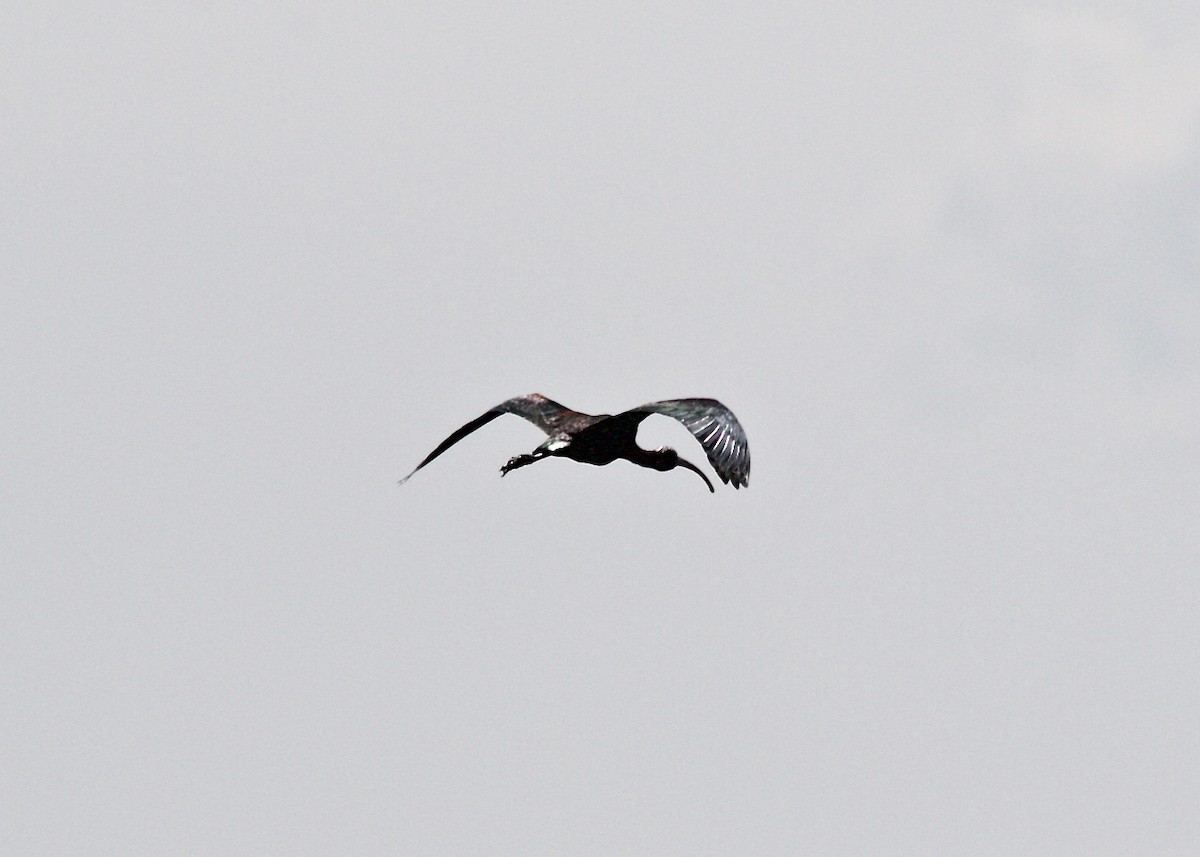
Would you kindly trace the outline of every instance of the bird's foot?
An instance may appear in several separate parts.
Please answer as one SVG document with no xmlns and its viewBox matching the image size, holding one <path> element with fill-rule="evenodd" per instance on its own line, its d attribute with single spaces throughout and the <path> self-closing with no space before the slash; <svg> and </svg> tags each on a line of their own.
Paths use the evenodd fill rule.
<svg viewBox="0 0 1200 857">
<path fill-rule="evenodd" d="M 512 470 L 526 465 L 532 463 L 536 460 L 535 457 L 527 454 L 523 454 L 512 457 L 505 465 L 500 468 L 501 475 L 502 477 Z"/>
</svg>

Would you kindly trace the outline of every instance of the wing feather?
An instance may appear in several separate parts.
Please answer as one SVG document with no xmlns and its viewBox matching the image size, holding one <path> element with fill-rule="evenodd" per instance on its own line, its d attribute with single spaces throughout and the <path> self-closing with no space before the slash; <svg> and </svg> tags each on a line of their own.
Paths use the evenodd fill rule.
<svg viewBox="0 0 1200 857">
<path fill-rule="evenodd" d="M 435 459 L 460 440 L 505 413 L 514 414 L 522 417 L 535 425 L 548 435 L 553 434 L 563 422 L 578 413 L 539 394 L 529 394 L 508 399 L 457 430 L 448 437 L 405 477 L 399 481 L 401 485 L 418 471 Z"/>
<path fill-rule="evenodd" d="M 750 457 L 748 440 L 742 427 L 733 412 L 717 400 L 693 398 L 659 401 L 640 406 L 624 413 L 642 419 L 650 414 L 660 414 L 672 417 L 682 423 L 700 443 L 714 469 L 723 482 L 737 488 L 748 486 L 750 470 Z"/>
</svg>

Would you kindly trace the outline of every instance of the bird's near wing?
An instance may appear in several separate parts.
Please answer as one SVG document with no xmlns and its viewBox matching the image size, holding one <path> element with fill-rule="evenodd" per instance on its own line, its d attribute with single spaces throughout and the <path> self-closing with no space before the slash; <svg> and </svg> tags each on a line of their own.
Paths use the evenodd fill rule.
<svg viewBox="0 0 1200 857">
<path fill-rule="evenodd" d="M 554 433 L 564 420 L 577 413 L 539 394 L 530 394 L 512 398 L 498 405 L 471 422 L 461 427 L 447 438 L 432 452 L 409 474 L 399 481 L 401 485 L 418 471 L 463 438 L 505 413 L 515 414 L 530 421 L 548 435 Z"/>
<path fill-rule="evenodd" d="M 750 472 L 750 455 L 746 434 L 732 411 L 717 400 L 696 398 L 653 402 L 630 410 L 622 414 L 639 415 L 637 422 L 650 414 L 661 414 L 672 417 L 682 423 L 702 445 L 712 466 L 723 482 L 737 488 L 747 486 Z"/>
</svg>

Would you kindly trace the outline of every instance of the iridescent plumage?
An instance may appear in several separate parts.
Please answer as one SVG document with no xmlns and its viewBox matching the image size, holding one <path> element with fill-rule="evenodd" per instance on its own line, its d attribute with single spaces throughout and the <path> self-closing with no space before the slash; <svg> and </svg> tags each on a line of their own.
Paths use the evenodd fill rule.
<svg viewBox="0 0 1200 857">
<path fill-rule="evenodd" d="M 734 414 L 717 400 L 696 398 L 659 401 L 640 406 L 615 415 L 590 415 L 572 410 L 537 393 L 510 398 L 454 432 L 403 479 L 402 483 L 461 439 L 505 413 L 518 415 L 532 423 L 548 435 L 548 439 L 530 454 L 515 456 L 501 469 L 502 474 L 548 457 L 564 457 L 584 463 L 605 465 L 619 458 L 650 468 L 665 471 L 679 466 L 697 473 L 714 492 L 712 484 L 699 468 L 680 457 L 673 449 L 646 450 L 636 445 L 637 426 L 652 413 L 668 416 L 680 421 L 700 443 L 720 480 L 737 488 L 748 486 L 750 457 L 746 435 Z"/>
</svg>

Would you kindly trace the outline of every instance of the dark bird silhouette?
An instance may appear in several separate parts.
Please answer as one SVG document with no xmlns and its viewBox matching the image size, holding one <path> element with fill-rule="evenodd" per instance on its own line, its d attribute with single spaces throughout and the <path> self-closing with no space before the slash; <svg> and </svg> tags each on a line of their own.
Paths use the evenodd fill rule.
<svg viewBox="0 0 1200 857">
<path fill-rule="evenodd" d="M 637 446 L 636 435 L 639 424 L 650 414 L 662 414 L 680 421 L 702 445 L 712 466 L 722 481 L 737 488 L 748 486 L 750 459 L 747 437 L 734 414 L 717 400 L 698 398 L 660 401 L 643 405 L 615 415 L 589 415 L 572 410 L 539 394 L 530 394 L 509 399 L 452 433 L 407 476 L 400 480 L 401 484 L 460 440 L 505 413 L 514 414 L 528 420 L 548 435 L 548 439 L 531 453 L 514 456 L 501 469 L 501 475 L 549 457 L 564 457 L 579 462 L 600 466 L 621 458 L 661 472 L 681 466 L 698 474 L 714 494 L 716 490 L 705 474 L 670 448 L 647 450 Z"/>
</svg>

